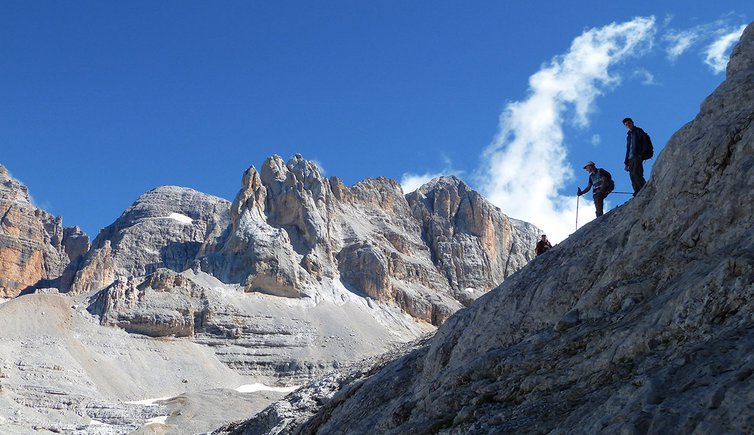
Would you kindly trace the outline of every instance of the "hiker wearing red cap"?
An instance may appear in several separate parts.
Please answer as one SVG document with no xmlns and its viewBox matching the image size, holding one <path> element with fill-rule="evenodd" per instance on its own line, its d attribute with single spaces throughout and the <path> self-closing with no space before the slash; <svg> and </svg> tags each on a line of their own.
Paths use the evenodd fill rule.
<svg viewBox="0 0 754 435">
<path fill-rule="evenodd" d="M 580 196 L 586 193 L 591 189 L 593 189 L 593 198 L 596 210 L 596 216 L 598 217 L 603 215 L 603 209 L 604 199 L 615 187 L 611 174 L 607 171 L 601 168 L 596 168 L 595 162 L 589 161 L 585 164 L 584 168 L 590 174 L 588 184 L 584 190 L 578 188 L 577 195 Z"/>
</svg>

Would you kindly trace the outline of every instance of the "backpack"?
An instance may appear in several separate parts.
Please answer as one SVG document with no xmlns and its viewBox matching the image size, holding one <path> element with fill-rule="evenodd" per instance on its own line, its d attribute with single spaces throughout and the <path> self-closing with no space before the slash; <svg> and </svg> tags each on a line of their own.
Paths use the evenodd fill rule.
<svg viewBox="0 0 754 435">
<path fill-rule="evenodd" d="M 647 160 L 652 158 L 654 153 L 653 146 L 650 136 L 644 132 L 645 140 L 643 153 L 642 158 L 643 160 Z"/>
<path fill-rule="evenodd" d="M 600 174 L 601 176 L 605 176 L 607 179 L 607 186 L 608 193 L 612 192 L 615 188 L 615 183 L 610 172 L 604 169 L 600 169 L 601 173 Z"/>
</svg>

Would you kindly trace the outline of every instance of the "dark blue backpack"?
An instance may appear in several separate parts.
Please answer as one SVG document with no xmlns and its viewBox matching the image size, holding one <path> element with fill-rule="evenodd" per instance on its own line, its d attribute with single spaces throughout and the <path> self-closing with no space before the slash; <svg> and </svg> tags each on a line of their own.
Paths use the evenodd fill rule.
<svg viewBox="0 0 754 435">
<path fill-rule="evenodd" d="M 644 134 L 646 139 L 644 144 L 644 148 L 642 158 L 643 160 L 647 160 L 652 158 L 654 153 L 653 145 L 650 136 L 645 132 Z"/>
<path fill-rule="evenodd" d="M 604 169 L 600 169 L 600 176 L 603 176 L 607 178 L 607 186 L 608 193 L 613 191 L 615 188 L 615 183 L 610 172 Z"/>
</svg>

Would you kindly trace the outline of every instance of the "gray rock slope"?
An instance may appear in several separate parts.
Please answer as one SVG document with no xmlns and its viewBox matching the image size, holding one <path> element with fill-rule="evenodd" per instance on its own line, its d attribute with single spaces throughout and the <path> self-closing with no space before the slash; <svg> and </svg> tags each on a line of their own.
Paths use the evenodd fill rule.
<svg viewBox="0 0 754 435">
<path fill-rule="evenodd" d="M 284 394 L 270 391 L 247 393 L 237 391 L 238 387 L 256 382 L 219 361 L 212 349 L 189 340 L 164 338 L 158 340 L 112 328 L 103 328 L 85 309 L 85 298 L 53 294 L 30 294 L 13 299 L 0 305 L 0 434 L 62 433 L 71 434 L 122 434 L 141 429 L 146 433 L 200 433 L 258 411 Z"/>
<path fill-rule="evenodd" d="M 732 54 L 724 83 L 702 103 L 699 115 L 672 136 L 654 166 L 651 180 L 635 199 L 587 225 L 442 325 L 434 338 L 395 361 L 301 389 L 243 425 L 223 429 L 244 433 L 449 433 L 750 433 L 754 431 L 754 207 L 754 28 L 749 25 Z"/>
<path fill-rule="evenodd" d="M 132 278 L 117 281 L 90 299 L 88 311 L 97 316 L 101 324 L 119 327 L 128 332 L 161 339 L 183 338 L 211 349 L 222 363 L 240 373 L 269 384 L 300 385 L 325 372 L 347 365 L 364 357 L 381 353 L 398 344 L 430 332 L 433 328 L 428 324 L 422 324 L 388 304 L 374 303 L 352 294 L 344 288 L 334 289 L 330 299 L 287 298 L 261 293 L 245 293 L 237 286 L 229 286 L 202 272 L 186 271 L 180 274 L 164 268 L 143 278 Z"/>
</svg>

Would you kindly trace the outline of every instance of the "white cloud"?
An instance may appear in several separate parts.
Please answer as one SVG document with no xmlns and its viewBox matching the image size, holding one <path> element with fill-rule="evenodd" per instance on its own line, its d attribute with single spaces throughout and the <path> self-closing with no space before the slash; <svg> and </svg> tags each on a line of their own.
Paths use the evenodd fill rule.
<svg viewBox="0 0 754 435">
<path fill-rule="evenodd" d="M 745 24 L 736 29 L 725 33 L 721 35 L 705 48 L 705 63 L 717 74 L 724 72 L 728 62 L 729 57 L 728 53 L 732 46 L 738 41 L 746 26 Z"/>
<path fill-rule="evenodd" d="M 669 60 L 674 61 L 691 47 L 700 37 L 701 28 L 698 26 L 692 29 L 683 31 L 673 30 L 668 31 L 663 38 L 669 45 L 666 49 L 666 55 Z"/>
<path fill-rule="evenodd" d="M 662 39 L 667 45 L 665 49 L 667 57 L 672 62 L 696 45 L 703 45 L 702 54 L 705 62 L 717 75 L 725 70 L 728 60 L 728 51 L 738 40 L 746 25 L 731 25 L 729 16 L 710 23 L 700 24 L 689 29 L 668 29 Z"/>
<path fill-rule="evenodd" d="M 463 174 L 463 171 L 457 170 L 452 168 L 452 160 L 447 156 L 443 155 L 445 167 L 442 171 L 436 172 L 427 172 L 423 174 L 416 174 L 408 172 L 402 175 L 400 183 L 404 193 L 408 193 L 412 192 L 433 179 L 444 176 L 454 175 L 461 178 Z"/>
<path fill-rule="evenodd" d="M 404 193 L 409 193 L 414 191 L 431 180 L 446 174 L 442 173 L 428 173 L 422 174 L 404 173 L 401 179 L 400 183 Z"/>
<path fill-rule="evenodd" d="M 594 134 L 591 139 L 591 142 L 594 147 L 598 147 L 601 143 L 601 136 L 598 134 Z"/>
<path fill-rule="evenodd" d="M 595 98 L 602 94 L 602 89 L 620 84 L 620 77 L 609 73 L 609 68 L 634 55 L 640 55 L 650 48 L 655 30 L 655 19 L 639 17 L 631 21 L 588 30 L 574 40 L 567 54 L 557 56 L 530 77 L 528 99 L 509 103 L 500 117 L 499 132 L 483 154 L 484 164 L 478 175 L 480 189 L 486 197 L 510 216 L 532 222 L 546 232 L 551 240 L 560 241 L 575 229 L 576 201 L 575 192 L 561 193 L 560 188 L 575 175 L 566 160 L 567 151 L 563 141 L 563 126 L 566 114 L 575 109 L 575 124 L 582 127 L 587 126 Z M 581 201 L 580 214 L 585 222 L 593 218 L 594 210 L 587 201 Z"/>
<path fill-rule="evenodd" d="M 642 68 L 637 68 L 633 73 L 633 77 L 639 79 L 643 85 L 661 85 L 655 79 L 654 75 L 646 69 Z"/>
</svg>

